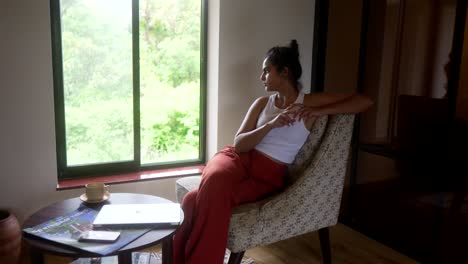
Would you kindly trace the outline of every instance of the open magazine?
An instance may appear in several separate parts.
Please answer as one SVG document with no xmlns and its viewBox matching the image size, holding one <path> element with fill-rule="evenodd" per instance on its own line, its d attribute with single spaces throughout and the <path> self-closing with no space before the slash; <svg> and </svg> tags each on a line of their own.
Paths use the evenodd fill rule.
<svg viewBox="0 0 468 264">
<path fill-rule="evenodd" d="M 152 229 L 150 228 L 132 228 L 118 229 L 114 228 L 106 230 L 122 232 L 116 242 L 109 243 L 89 242 L 79 242 L 78 239 L 82 233 L 93 229 L 93 221 L 98 213 L 99 212 L 83 205 L 76 210 L 62 216 L 60 216 L 33 227 L 23 229 L 25 236 L 32 236 L 47 240 L 77 249 L 86 251 L 104 256 L 110 254 L 123 247 L 144 234 Z"/>
</svg>

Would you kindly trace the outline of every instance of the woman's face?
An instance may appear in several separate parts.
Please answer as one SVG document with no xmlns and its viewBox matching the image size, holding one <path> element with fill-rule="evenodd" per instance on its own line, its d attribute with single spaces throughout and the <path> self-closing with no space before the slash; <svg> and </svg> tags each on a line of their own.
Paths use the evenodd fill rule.
<svg viewBox="0 0 468 264">
<path fill-rule="evenodd" d="M 280 86 L 283 81 L 283 79 L 280 75 L 276 69 L 268 60 L 268 58 L 267 58 L 263 61 L 262 72 L 260 78 L 264 85 L 267 92 L 278 91 L 278 90 Z"/>
</svg>

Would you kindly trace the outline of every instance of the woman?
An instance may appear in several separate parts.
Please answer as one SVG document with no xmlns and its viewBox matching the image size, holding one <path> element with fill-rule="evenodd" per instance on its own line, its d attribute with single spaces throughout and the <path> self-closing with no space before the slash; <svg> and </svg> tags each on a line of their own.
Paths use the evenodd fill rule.
<svg viewBox="0 0 468 264">
<path fill-rule="evenodd" d="M 353 94 L 333 94 L 329 93 L 305 94 L 301 92 L 299 80 L 302 73 L 297 42 L 292 40 L 289 47 L 274 47 L 268 51 L 263 63 L 261 78 L 267 92 L 275 92 L 270 96 L 259 97 L 250 107 L 234 139 L 234 145 L 225 148 L 216 154 L 208 163 L 203 171 L 201 184 L 198 189 L 190 192 L 185 196 L 182 205 L 185 215 L 184 222 L 174 237 L 174 263 L 178 264 L 187 263 L 222 264 L 227 241 L 229 222 L 232 208 L 240 204 L 260 199 L 282 187 L 287 166 L 291 163 L 308 136 L 310 130 L 317 116 L 342 113 L 358 113 L 370 107 L 372 103 L 368 98 Z"/>
</svg>

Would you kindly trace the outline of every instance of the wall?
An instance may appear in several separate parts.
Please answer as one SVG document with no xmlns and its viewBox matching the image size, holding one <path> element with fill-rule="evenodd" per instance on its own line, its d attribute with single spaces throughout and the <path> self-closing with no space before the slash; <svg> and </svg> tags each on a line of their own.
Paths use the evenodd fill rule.
<svg viewBox="0 0 468 264">
<path fill-rule="evenodd" d="M 49 0 L 2 0 L 0 4 L 0 149 L 0 208 L 10 208 L 21 221 L 36 210 L 54 201 L 79 196 L 83 190 L 56 191 L 57 178 L 56 167 L 51 48 Z M 238 1 L 222 0 L 212 0 L 210 12 L 209 54 L 207 59 L 210 63 L 209 76 L 209 141 L 210 155 L 221 146 L 232 143 L 232 139 L 248 107 L 255 97 L 263 94 L 263 88 L 259 79 L 263 55 L 272 45 L 285 44 L 292 38 L 296 38 L 300 43 L 305 76 L 304 85 L 310 83 L 310 69 L 313 29 L 314 1 L 304 0 L 285 1 L 277 0 Z M 171 200 L 175 199 L 174 186 L 175 178 L 141 183 L 123 184 L 111 186 L 111 192 L 135 192 L 159 195 Z"/>
</svg>

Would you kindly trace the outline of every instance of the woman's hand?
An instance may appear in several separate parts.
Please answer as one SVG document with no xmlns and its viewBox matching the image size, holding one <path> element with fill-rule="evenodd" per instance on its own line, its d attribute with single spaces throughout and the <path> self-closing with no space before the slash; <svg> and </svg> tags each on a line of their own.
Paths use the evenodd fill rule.
<svg viewBox="0 0 468 264">
<path fill-rule="evenodd" d="M 306 120 L 313 117 L 317 117 L 322 115 L 324 114 L 319 111 L 320 109 L 321 108 L 317 107 L 306 106 L 302 104 L 294 104 L 290 106 L 285 110 L 292 112 L 292 118 L 296 120 Z"/>
<path fill-rule="evenodd" d="M 295 111 L 288 108 L 287 108 L 270 121 L 268 123 L 271 128 L 276 128 L 285 126 L 289 126 L 295 122 L 296 121 L 295 117 L 294 119 Z"/>
</svg>

